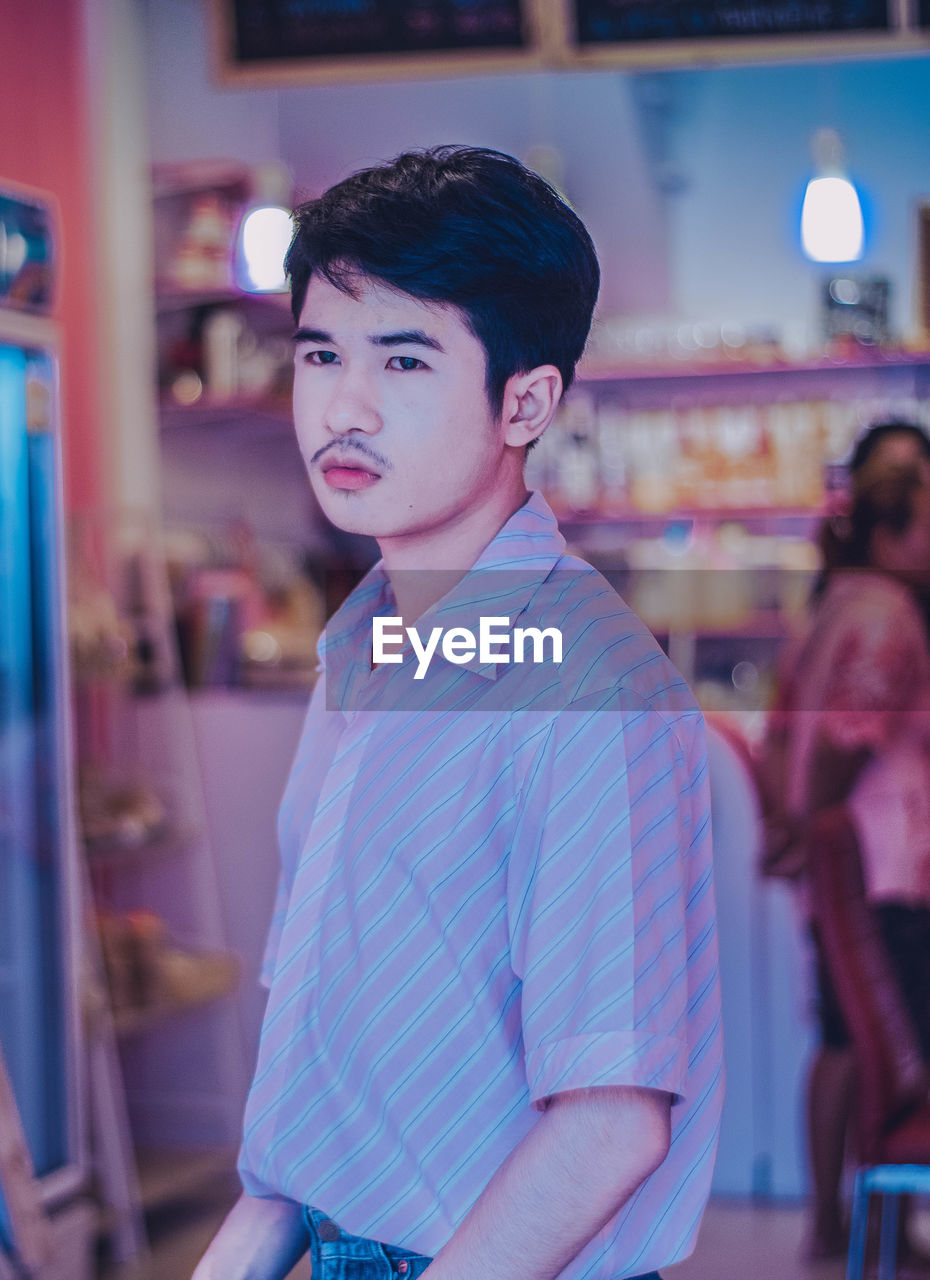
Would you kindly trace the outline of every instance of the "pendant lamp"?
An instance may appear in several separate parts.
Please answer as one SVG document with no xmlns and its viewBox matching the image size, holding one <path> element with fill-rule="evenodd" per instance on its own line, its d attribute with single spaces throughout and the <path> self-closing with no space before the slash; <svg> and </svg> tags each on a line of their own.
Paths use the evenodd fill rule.
<svg viewBox="0 0 930 1280">
<path fill-rule="evenodd" d="M 855 187 L 844 171 L 842 148 L 839 137 L 833 129 L 820 129 L 814 136 L 812 143 L 816 172 L 807 185 L 802 207 L 801 222 L 801 241 L 804 254 L 812 261 L 824 263 L 846 263 L 860 260 L 864 251 L 864 226 L 859 196 Z"/>
</svg>

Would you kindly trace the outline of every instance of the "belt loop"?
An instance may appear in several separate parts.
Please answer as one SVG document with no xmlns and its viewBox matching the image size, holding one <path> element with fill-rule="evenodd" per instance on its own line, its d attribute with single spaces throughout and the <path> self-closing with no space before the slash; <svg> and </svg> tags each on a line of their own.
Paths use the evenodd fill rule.
<svg viewBox="0 0 930 1280">
<path fill-rule="evenodd" d="M 342 1232 L 338 1225 L 324 1213 L 311 1205 L 307 1205 L 304 1210 L 306 1223 L 310 1232 L 319 1242 L 326 1243 L 335 1242 L 341 1238 Z"/>
</svg>

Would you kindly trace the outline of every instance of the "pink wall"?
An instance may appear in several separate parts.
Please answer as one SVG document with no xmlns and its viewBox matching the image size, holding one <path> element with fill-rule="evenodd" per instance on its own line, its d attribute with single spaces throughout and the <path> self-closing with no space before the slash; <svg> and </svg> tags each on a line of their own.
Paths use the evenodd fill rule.
<svg viewBox="0 0 930 1280">
<path fill-rule="evenodd" d="M 0 182 L 18 183 L 54 196 L 57 206 L 61 256 L 55 317 L 62 326 L 62 378 L 66 498 L 70 510 L 86 510 L 100 503 L 103 488 L 98 425 L 101 419 L 95 324 L 95 263 L 84 47 L 84 0 L 0 0 Z"/>
</svg>

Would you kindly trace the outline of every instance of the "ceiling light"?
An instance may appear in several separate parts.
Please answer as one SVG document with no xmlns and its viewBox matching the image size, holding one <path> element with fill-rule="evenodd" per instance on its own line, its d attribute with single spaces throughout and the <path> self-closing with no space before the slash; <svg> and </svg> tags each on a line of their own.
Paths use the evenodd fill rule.
<svg viewBox="0 0 930 1280">
<path fill-rule="evenodd" d="M 818 173 L 808 183 L 803 202 L 801 218 L 801 238 L 803 253 L 814 262 L 837 263 L 856 261 L 864 255 L 864 225 L 859 197 L 855 187 L 842 170 L 842 149 L 838 135 L 833 130 L 821 129 L 815 135 L 813 141 L 814 158 Z"/>
<path fill-rule="evenodd" d="M 244 289 L 251 292 L 282 292 L 287 286 L 283 263 L 292 236 L 293 228 L 290 212 L 281 206 L 264 205 L 250 210 L 243 219 L 239 235 L 239 251 L 237 255 L 237 283 Z"/>
<path fill-rule="evenodd" d="M 276 162 L 256 167 L 252 174 L 253 196 L 241 219 L 235 254 L 235 275 L 237 285 L 245 291 L 259 293 L 286 292 L 287 284 L 283 262 L 293 234 L 294 227 L 288 206 L 291 200 L 291 176 L 283 164 Z"/>
</svg>

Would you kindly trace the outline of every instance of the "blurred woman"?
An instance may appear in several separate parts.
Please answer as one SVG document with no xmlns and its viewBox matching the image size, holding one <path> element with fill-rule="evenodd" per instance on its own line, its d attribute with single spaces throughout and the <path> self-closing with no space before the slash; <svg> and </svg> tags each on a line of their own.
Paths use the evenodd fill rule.
<svg viewBox="0 0 930 1280">
<path fill-rule="evenodd" d="M 930 441 L 914 424 L 891 422 L 872 429 L 860 442 L 852 459 L 853 499 L 849 517 L 826 524 L 822 534 L 824 569 L 806 631 L 786 654 L 766 748 L 770 808 L 779 818 L 770 822 L 765 872 L 798 877 L 803 901 L 803 832 L 812 815 L 835 804 L 846 804 L 858 831 L 865 884 L 928 1062 L 930 1058 L 930 651 L 924 605 L 930 591 Z M 853 1066 L 848 1033 L 818 948 L 817 957 L 821 1043 L 808 1078 L 807 1125 L 814 1193 L 810 1256 L 823 1258 L 845 1251 L 845 1233 L 839 1193 L 850 1110 Z"/>
</svg>

